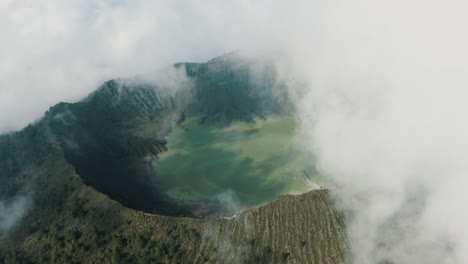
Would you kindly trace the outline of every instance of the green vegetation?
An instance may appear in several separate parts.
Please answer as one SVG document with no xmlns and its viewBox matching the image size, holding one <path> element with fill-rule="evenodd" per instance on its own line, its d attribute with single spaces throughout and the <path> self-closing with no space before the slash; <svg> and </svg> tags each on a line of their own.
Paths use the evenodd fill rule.
<svg viewBox="0 0 468 264">
<path fill-rule="evenodd" d="M 274 199 L 279 193 L 306 189 L 305 178 L 314 177 L 314 171 L 305 165 L 309 160 L 294 140 L 294 120 L 285 118 L 262 120 L 269 116 L 289 116 L 292 110 L 287 97 L 281 96 L 284 86 L 276 80 L 273 67 L 260 67 L 260 74 L 254 74 L 252 62 L 228 56 L 197 64 L 178 64 L 185 67 L 190 78 L 194 79 L 195 87 L 183 89 L 170 96 L 163 93 L 157 87 L 144 84 L 128 86 L 117 81 L 109 81 L 83 101 L 76 103 L 60 103 L 50 109 L 41 120 L 19 132 L 0 136 L 0 200 L 9 202 L 16 197 L 31 197 L 31 206 L 12 228 L 0 235 L 0 263 L 346 263 L 347 250 L 344 214 L 336 208 L 328 190 L 320 189 L 297 195 L 281 195 L 271 203 L 246 210 L 230 218 L 218 217 L 201 203 L 185 202 L 168 197 L 160 188 L 160 182 L 154 181 L 151 160 L 160 156 L 156 171 L 171 180 L 183 179 L 181 186 L 193 189 L 190 198 L 198 191 L 201 199 L 208 199 L 201 192 L 215 195 L 227 188 L 244 204 L 255 204 Z M 166 139 L 172 124 L 186 115 L 200 115 L 202 126 L 191 116 Z M 206 169 L 201 165 L 207 160 L 216 164 L 210 173 L 201 173 Z M 188 175 L 190 165 L 196 171 Z M 164 166 L 173 176 L 164 173 Z M 188 217 L 201 215 L 205 218 Z"/>
<path fill-rule="evenodd" d="M 168 194 L 178 199 L 193 200 L 212 200 L 230 203 L 238 202 L 240 206 L 250 206 L 262 204 L 271 201 L 282 193 L 303 192 L 309 189 L 307 178 L 297 176 L 306 170 L 309 175 L 314 175 L 314 170 L 310 165 L 312 160 L 301 147 L 295 136 L 295 121 L 290 118 L 280 118 L 256 119 L 251 123 L 241 121 L 233 122 L 229 126 L 200 124 L 198 116 L 190 116 L 180 126 L 176 126 L 168 137 L 168 151 L 160 154 L 159 159 L 152 163 L 158 179 Z"/>
<path fill-rule="evenodd" d="M 19 229 L 0 245 L 0 263 L 338 263 L 345 263 L 347 249 L 343 214 L 334 208 L 327 190 L 317 190 L 299 195 L 283 195 L 273 202 L 264 206 L 250 209 L 231 219 L 213 217 L 201 219 L 152 215 L 126 208 L 91 189 L 80 187 L 82 195 L 88 197 L 84 201 L 83 208 L 76 216 L 60 211 L 50 211 L 51 219 L 35 218 L 41 221 L 39 230 L 30 231 Z M 28 219 L 24 224 L 25 229 L 34 223 Z"/>
</svg>

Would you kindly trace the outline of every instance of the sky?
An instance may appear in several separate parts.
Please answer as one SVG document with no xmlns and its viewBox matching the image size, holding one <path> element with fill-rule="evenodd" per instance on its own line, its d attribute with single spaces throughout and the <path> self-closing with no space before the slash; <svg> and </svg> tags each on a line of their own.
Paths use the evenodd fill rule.
<svg viewBox="0 0 468 264">
<path fill-rule="evenodd" d="M 106 0 L 48 1 L 0 0 L 0 132 L 17 130 L 38 118 L 52 105 L 60 101 L 77 101 L 108 79 L 152 72 L 178 61 L 204 61 L 227 52 L 240 50 L 248 54 L 281 54 L 283 59 L 277 65 L 284 78 L 303 81 L 309 87 L 306 96 L 297 100 L 302 129 L 299 134 L 315 157 L 319 171 L 334 180 L 340 187 L 335 190 L 338 205 L 351 214 L 348 232 L 352 247 L 353 258 L 356 263 L 374 263 L 392 258 L 397 263 L 468 263 L 468 235 L 464 224 L 468 222 L 468 195 L 464 188 L 468 185 L 468 126 L 464 121 L 468 108 L 468 67 L 467 4 L 462 1 L 409 0 L 379 1 L 372 0 L 288 1 L 192 1 Z"/>
</svg>

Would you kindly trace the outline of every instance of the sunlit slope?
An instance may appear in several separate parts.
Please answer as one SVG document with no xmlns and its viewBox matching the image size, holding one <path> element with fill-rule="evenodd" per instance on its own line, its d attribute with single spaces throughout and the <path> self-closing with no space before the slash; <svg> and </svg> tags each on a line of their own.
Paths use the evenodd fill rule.
<svg viewBox="0 0 468 264">
<path fill-rule="evenodd" d="M 34 222 L 28 220 L 24 226 L 24 237 L 16 235 L 15 243 L 11 240 L 0 241 L 0 261 L 5 260 L 5 263 L 71 263 L 75 262 L 82 263 L 331 263 L 335 264 L 346 263 L 348 249 L 345 234 L 345 224 L 343 214 L 336 210 L 327 190 L 316 190 L 305 194 L 281 196 L 274 202 L 262 207 L 250 209 L 232 219 L 216 218 L 195 219 L 191 218 L 178 218 L 148 214 L 123 207 L 91 189 L 79 189 L 75 197 L 79 202 L 76 215 L 50 211 L 49 221 L 43 225 L 48 227 L 36 229 L 42 218 L 35 218 Z"/>
</svg>

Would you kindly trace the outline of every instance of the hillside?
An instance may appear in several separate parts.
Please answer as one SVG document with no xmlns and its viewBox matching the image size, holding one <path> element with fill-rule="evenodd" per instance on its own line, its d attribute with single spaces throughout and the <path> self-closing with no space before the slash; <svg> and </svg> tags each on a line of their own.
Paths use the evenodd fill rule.
<svg viewBox="0 0 468 264">
<path fill-rule="evenodd" d="M 115 80 L 107 82 L 79 103 L 61 103 L 51 108 L 41 120 L 18 132 L 0 136 L 0 200 L 13 203 L 19 196 L 29 200 L 24 219 L 8 232 L 0 233 L 0 263 L 100 263 L 110 261 L 116 263 L 178 263 L 236 263 L 274 263 L 291 262 L 340 263 L 345 261 L 346 249 L 344 216 L 334 206 L 328 190 L 317 190 L 297 196 L 283 195 L 273 202 L 257 208 L 249 209 L 230 219 L 218 217 L 220 208 L 215 205 L 177 200 L 166 195 L 154 179 L 150 164 L 161 152 L 166 151 L 166 135 L 171 131 L 171 123 L 180 121 L 186 115 L 196 113 L 202 116 L 201 122 L 228 125 L 235 120 L 251 122 L 254 117 L 266 117 L 270 115 L 288 115 L 293 111 L 283 84 L 276 79 L 273 67 L 229 55 L 203 63 L 176 63 L 175 68 L 185 69 L 192 84 L 171 92 L 155 84 Z"/>
</svg>

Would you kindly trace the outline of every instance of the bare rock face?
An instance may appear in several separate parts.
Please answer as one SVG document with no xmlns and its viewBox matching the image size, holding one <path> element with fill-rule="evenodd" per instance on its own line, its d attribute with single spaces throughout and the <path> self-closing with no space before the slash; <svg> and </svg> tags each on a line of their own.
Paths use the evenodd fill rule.
<svg viewBox="0 0 468 264">
<path fill-rule="evenodd" d="M 273 115 L 289 115 L 293 110 L 286 93 L 286 87 L 276 77 L 274 67 L 268 64 L 230 55 L 213 59 L 206 63 L 179 63 L 175 67 L 184 67 L 193 84 L 170 93 L 154 84 L 116 81 L 108 81 L 82 101 L 74 104 L 61 103 L 51 108 L 40 121 L 18 132 L 0 136 L 0 202 L 11 203 L 17 197 L 28 197 L 26 214 L 17 220 L 17 224 L 7 230 L 0 229 L 0 263 L 100 263 L 104 262 L 123 263 L 220 263 L 285 263 L 344 263 L 346 258 L 345 224 L 343 214 L 336 209 L 327 190 L 317 190 L 297 196 L 286 195 L 267 205 L 247 210 L 231 218 L 217 217 L 219 208 L 215 206 L 175 200 L 166 195 L 153 179 L 149 162 L 167 149 L 165 137 L 170 131 L 172 122 L 178 122 L 187 114 L 196 113 L 203 116 L 202 121 L 228 124 L 234 120 L 250 121 L 254 117 Z"/>
</svg>

